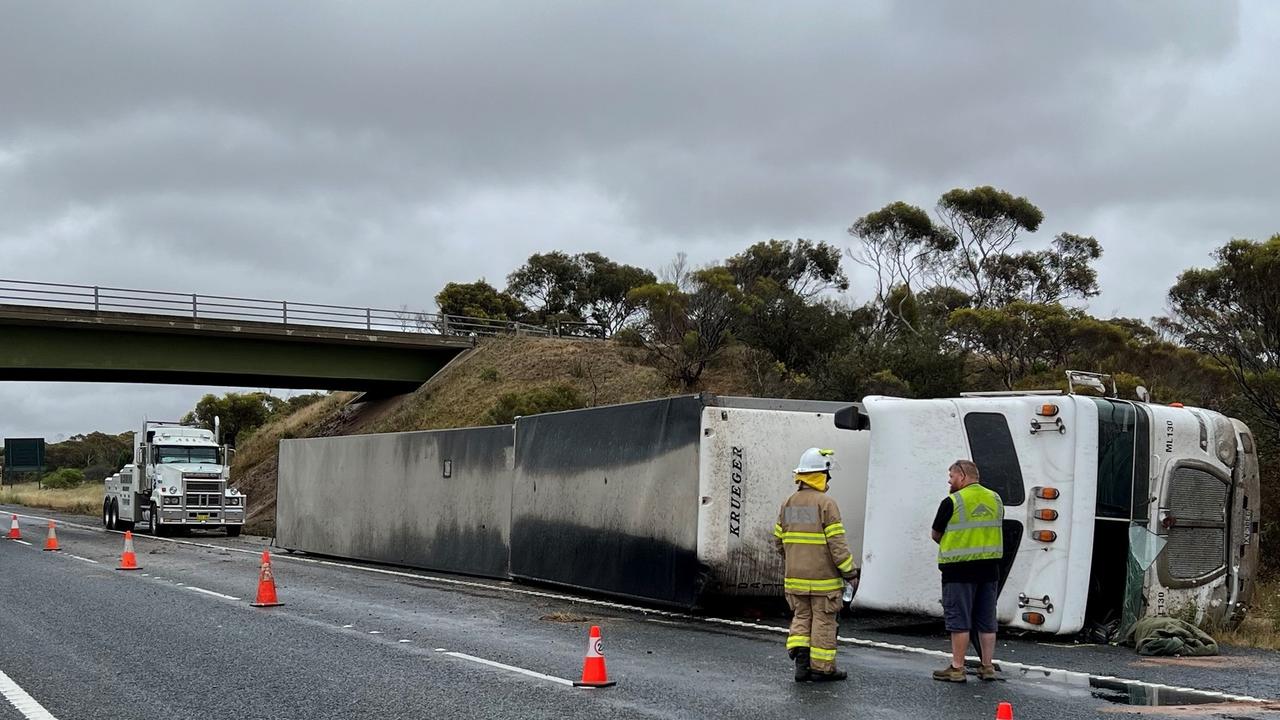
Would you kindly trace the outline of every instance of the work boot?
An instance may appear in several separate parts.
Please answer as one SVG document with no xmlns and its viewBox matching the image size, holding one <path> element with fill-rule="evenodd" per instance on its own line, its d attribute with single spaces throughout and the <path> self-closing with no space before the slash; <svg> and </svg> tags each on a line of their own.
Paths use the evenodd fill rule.
<svg viewBox="0 0 1280 720">
<path fill-rule="evenodd" d="M 809 672 L 809 680 L 812 682 L 826 682 L 843 681 L 847 679 L 848 675 L 846 671 L 837 669 L 827 672 L 816 671 L 811 669 Z"/>
<path fill-rule="evenodd" d="M 978 674 L 981 681 L 996 681 L 998 678 L 995 666 L 993 665 L 981 665 Z"/>
<path fill-rule="evenodd" d="M 810 679 L 811 672 L 809 664 L 810 662 L 810 653 L 808 648 L 796 648 L 792 650 L 792 655 L 795 665 L 795 671 L 794 678 L 796 682 L 803 682 Z"/>
<path fill-rule="evenodd" d="M 949 663 L 945 669 L 939 670 L 933 672 L 933 679 L 941 681 L 963 683 L 967 681 L 964 668 L 957 668 Z"/>
</svg>

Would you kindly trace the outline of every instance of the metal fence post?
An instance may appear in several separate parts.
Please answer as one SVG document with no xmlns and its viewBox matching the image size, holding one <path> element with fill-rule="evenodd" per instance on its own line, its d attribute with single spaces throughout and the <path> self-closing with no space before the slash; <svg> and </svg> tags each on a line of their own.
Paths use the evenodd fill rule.
<svg viewBox="0 0 1280 720">
<path fill-rule="evenodd" d="M 97 312 L 100 310 L 99 293 L 99 287 L 94 285 L 93 289 L 94 303 L 94 311 Z"/>
<path fill-rule="evenodd" d="M 194 292 L 191 296 L 192 300 L 192 315 L 193 319 L 198 318 L 198 303 L 197 296 Z"/>
<path fill-rule="evenodd" d="M 371 318 L 371 309 L 366 307 L 366 329 L 371 331 L 372 327 Z"/>
<path fill-rule="evenodd" d="M 287 301 L 282 301 L 282 317 L 283 323 L 281 324 L 288 325 Z"/>
</svg>

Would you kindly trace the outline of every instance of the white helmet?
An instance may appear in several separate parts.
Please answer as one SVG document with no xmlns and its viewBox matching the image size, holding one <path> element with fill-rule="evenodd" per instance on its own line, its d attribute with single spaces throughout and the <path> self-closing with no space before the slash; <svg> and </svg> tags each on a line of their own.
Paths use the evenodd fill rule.
<svg viewBox="0 0 1280 720">
<path fill-rule="evenodd" d="M 834 450 L 813 447 L 806 450 L 802 455 L 799 464 L 794 471 L 796 473 L 829 472 L 833 465 Z"/>
</svg>

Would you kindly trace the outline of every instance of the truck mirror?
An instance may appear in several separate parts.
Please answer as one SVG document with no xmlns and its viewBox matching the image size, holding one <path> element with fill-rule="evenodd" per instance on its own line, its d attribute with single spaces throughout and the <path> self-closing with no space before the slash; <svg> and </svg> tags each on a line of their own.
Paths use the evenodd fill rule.
<svg viewBox="0 0 1280 720">
<path fill-rule="evenodd" d="M 834 423 L 837 428 L 849 430 L 868 430 L 870 427 L 870 419 L 862 410 L 860 406 L 856 405 L 853 405 L 839 410 L 834 414 Z"/>
</svg>

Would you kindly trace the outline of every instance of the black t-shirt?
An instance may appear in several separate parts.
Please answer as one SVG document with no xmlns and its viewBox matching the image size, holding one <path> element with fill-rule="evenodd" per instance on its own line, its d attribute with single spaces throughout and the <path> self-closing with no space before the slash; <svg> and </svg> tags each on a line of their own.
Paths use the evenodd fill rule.
<svg viewBox="0 0 1280 720">
<path fill-rule="evenodd" d="M 1000 575 L 1001 559 L 985 559 L 948 563 L 940 563 L 939 567 L 942 573 L 942 582 L 978 582 L 999 581 Z M 941 501 L 931 529 L 943 534 L 954 511 L 953 502 L 949 496 Z"/>
</svg>

